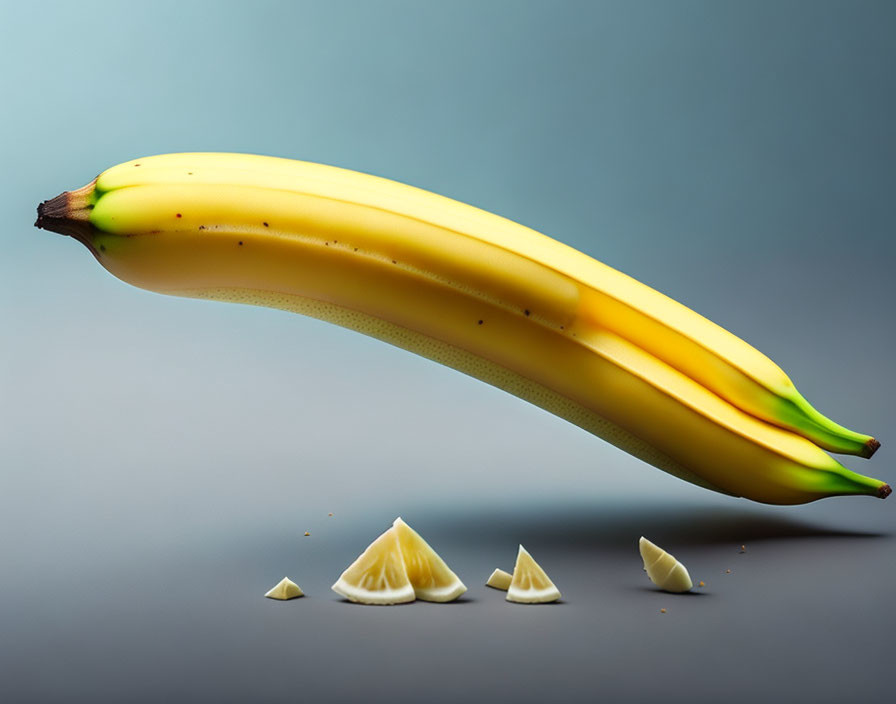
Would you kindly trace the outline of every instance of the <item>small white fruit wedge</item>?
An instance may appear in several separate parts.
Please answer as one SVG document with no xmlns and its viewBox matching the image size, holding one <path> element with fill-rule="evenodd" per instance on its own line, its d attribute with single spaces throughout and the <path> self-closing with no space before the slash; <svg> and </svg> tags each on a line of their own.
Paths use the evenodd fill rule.
<svg viewBox="0 0 896 704">
<path fill-rule="evenodd" d="M 506 591 L 508 590 L 512 582 L 512 574 L 500 569 L 495 569 L 488 579 L 485 585 L 496 589 Z"/>
<path fill-rule="evenodd" d="M 415 600 L 415 593 L 404 564 L 398 537 L 394 528 L 389 528 L 372 543 L 367 548 L 343 573 L 331 589 L 351 601 L 364 604 L 387 605 L 411 602 Z"/>
<path fill-rule="evenodd" d="M 281 581 L 264 595 L 267 598 L 279 600 L 288 600 L 304 596 L 303 592 L 299 586 L 287 577 L 284 577 Z"/>
<path fill-rule="evenodd" d="M 553 602 L 559 600 L 561 596 L 560 592 L 548 576 L 521 544 L 520 546 L 511 582 L 506 597 L 507 601 L 532 604 Z"/>
<path fill-rule="evenodd" d="M 423 538 L 398 516 L 393 523 L 393 529 L 397 536 L 402 555 L 403 562 L 417 599 L 441 603 L 453 601 L 467 591 L 465 585 Z"/>
<path fill-rule="evenodd" d="M 694 586 L 687 570 L 682 563 L 670 554 L 648 540 L 642 536 L 639 541 L 639 550 L 644 563 L 644 568 L 652 582 L 665 591 L 673 593 L 682 593 L 690 591 Z"/>
</svg>

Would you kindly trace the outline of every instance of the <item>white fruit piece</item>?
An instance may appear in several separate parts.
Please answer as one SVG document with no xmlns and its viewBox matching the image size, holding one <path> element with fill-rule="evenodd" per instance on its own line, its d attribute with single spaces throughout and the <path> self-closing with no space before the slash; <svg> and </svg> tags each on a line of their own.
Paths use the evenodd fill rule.
<svg viewBox="0 0 896 704">
<path fill-rule="evenodd" d="M 393 522 L 393 529 L 397 536 L 405 568 L 417 599 L 433 602 L 447 602 L 455 600 L 467 590 L 463 583 L 444 561 L 419 534 L 399 517 Z"/>
<path fill-rule="evenodd" d="M 287 577 L 284 577 L 279 583 L 267 592 L 264 596 L 268 598 L 279 600 L 288 600 L 304 596 L 303 592 L 299 586 Z"/>
<path fill-rule="evenodd" d="M 415 600 L 415 593 L 404 564 L 397 534 L 394 528 L 389 528 L 372 543 L 342 574 L 332 588 L 337 593 L 351 601 L 365 604 L 386 605 L 411 602 Z"/>
<path fill-rule="evenodd" d="M 535 561 L 522 545 L 520 545 L 511 583 L 508 589 L 506 599 L 511 602 L 526 603 L 546 603 L 557 601 L 562 595 L 545 572 Z"/>
<path fill-rule="evenodd" d="M 652 582 L 665 591 L 675 593 L 683 593 L 691 590 L 693 583 L 684 565 L 671 555 L 642 536 L 639 541 L 639 550 L 644 563 L 644 568 Z"/>
<path fill-rule="evenodd" d="M 487 581 L 485 585 L 496 589 L 506 591 L 509 589 L 512 581 L 512 574 L 500 569 L 495 569 Z"/>
</svg>

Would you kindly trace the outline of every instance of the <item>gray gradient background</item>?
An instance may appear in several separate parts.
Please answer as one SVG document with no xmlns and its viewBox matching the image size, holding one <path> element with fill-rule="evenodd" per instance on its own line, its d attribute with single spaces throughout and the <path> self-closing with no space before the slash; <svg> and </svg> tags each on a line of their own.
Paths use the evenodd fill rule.
<svg viewBox="0 0 896 704">
<path fill-rule="evenodd" d="M 31 228 L 36 204 L 116 163 L 145 154 L 185 150 L 249 151 L 325 162 L 402 180 L 500 213 L 550 234 L 666 292 L 742 336 L 780 363 L 814 405 L 851 427 L 879 435 L 884 447 L 871 462 L 850 459 L 846 464 L 894 484 L 894 241 L 896 4 L 887 2 L 301 3 L 20 3 L 0 2 L 0 150 L 4 256 L 0 262 L 0 701 L 57 701 L 567 701 L 881 701 L 892 686 L 895 499 L 839 498 L 801 507 L 769 507 L 712 494 L 665 475 L 545 412 L 450 370 L 347 331 L 282 312 L 168 298 L 130 288 L 106 274 L 76 242 Z M 328 587 L 361 549 L 399 513 L 431 541 L 471 588 L 455 605 L 369 608 L 342 603 Z M 480 585 L 493 567 L 511 568 L 518 542 L 528 547 L 564 592 L 563 604 L 519 607 Z M 697 596 L 672 597 L 650 589 L 635 551 L 642 533 L 676 553 L 707 586 Z M 260 598 L 285 573 L 300 583 L 309 597 L 283 604 Z"/>
</svg>

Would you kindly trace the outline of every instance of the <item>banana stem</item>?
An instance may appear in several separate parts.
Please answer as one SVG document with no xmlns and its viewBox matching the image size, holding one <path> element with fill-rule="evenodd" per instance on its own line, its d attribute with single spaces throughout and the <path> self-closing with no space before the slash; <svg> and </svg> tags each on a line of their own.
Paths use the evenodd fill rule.
<svg viewBox="0 0 896 704">
<path fill-rule="evenodd" d="M 96 253 L 92 241 L 92 235 L 96 230 L 89 220 L 96 198 L 96 178 L 92 182 L 81 188 L 71 191 L 66 191 L 55 197 L 40 204 L 37 209 L 38 215 L 35 225 L 38 229 L 43 229 L 72 237 L 86 246 L 96 257 Z"/>
</svg>

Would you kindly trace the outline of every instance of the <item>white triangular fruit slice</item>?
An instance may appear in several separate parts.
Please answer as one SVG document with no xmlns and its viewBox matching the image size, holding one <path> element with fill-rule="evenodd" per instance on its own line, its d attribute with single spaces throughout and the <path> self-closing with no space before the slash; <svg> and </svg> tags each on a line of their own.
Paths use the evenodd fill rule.
<svg viewBox="0 0 896 704">
<path fill-rule="evenodd" d="M 417 598 L 425 601 L 436 602 L 447 602 L 455 600 L 466 591 L 465 585 L 423 538 L 399 517 L 392 524 L 398 538 L 406 571 Z"/>
<path fill-rule="evenodd" d="M 357 603 L 383 605 L 403 603 L 414 601 L 415 594 L 402 558 L 402 553 L 395 530 L 390 528 L 377 538 L 342 574 L 332 588 L 337 593 L 349 600 Z"/>
<path fill-rule="evenodd" d="M 642 536 L 639 541 L 639 550 L 644 563 L 644 568 L 652 582 L 665 591 L 675 593 L 682 593 L 688 591 L 694 586 L 685 566 L 671 555 Z"/>
<path fill-rule="evenodd" d="M 284 577 L 277 585 L 267 592 L 264 596 L 268 598 L 280 600 L 288 600 L 304 596 L 303 592 L 299 586 L 287 577 Z"/>
<path fill-rule="evenodd" d="M 512 581 L 512 574 L 500 569 L 495 569 L 486 582 L 486 586 L 501 590 L 507 591 Z"/>
<path fill-rule="evenodd" d="M 508 601 L 523 603 L 546 603 L 558 600 L 562 595 L 544 571 L 535 561 L 522 545 L 520 545 L 518 554 L 511 581 L 506 597 Z"/>
</svg>

